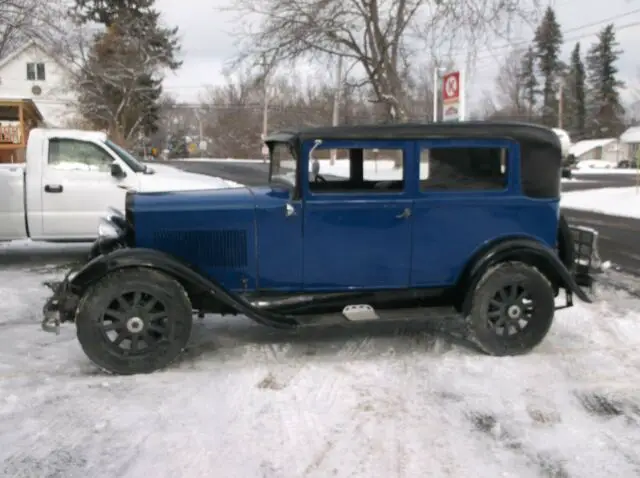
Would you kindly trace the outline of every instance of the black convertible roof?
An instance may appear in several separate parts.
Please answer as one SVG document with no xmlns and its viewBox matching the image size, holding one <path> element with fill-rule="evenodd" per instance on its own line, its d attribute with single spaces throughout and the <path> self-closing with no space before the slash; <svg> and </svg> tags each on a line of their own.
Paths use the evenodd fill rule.
<svg viewBox="0 0 640 478">
<path fill-rule="evenodd" d="M 294 142 L 300 142 L 317 139 L 354 140 L 414 139 L 447 138 L 507 138 L 526 143 L 536 143 L 561 149 L 560 140 L 552 129 L 546 127 L 528 123 L 518 122 L 471 121 L 467 122 L 410 123 L 388 124 L 350 125 L 280 130 L 266 137 L 264 142 L 275 142 L 279 141 Z"/>
</svg>

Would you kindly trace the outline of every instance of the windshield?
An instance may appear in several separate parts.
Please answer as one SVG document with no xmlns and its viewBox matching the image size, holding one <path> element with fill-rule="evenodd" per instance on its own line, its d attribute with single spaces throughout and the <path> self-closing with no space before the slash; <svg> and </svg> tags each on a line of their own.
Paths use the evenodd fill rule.
<svg viewBox="0 0 640 478">
<path fill-rule="evenodd" d="M 123 161 L 136 173 L 143 172 L 146 170 L 146 166 L 141 163 L 132 155 L 127 151 L 116 144 L 110 140 L 106 140 L 105 142 L 107 146 L 113 150 L 118 156 Z"/>
<path fill-rule="evenodd" d="M 275 143 L 271 151 L 270 179 L 276 178 L 283 179 L 295 185 L 296 179 L 297 161 L 293 149 L 289 143 Z"/>
</svg>

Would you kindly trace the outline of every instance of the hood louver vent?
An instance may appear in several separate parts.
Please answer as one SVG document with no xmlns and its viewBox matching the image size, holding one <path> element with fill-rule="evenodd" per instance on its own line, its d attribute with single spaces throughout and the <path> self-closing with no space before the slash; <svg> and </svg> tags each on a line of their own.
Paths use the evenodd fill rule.
<svg viewBox="0 0 640 478">
<path fill-rule="evenodd" d="M 165 231 L 157 232 L 154 236 L 155 248 L 179 257 L 195 265 L 206 267 L 229 268 L 242 268 L 247 266 L 247 235 L 245 230 L 215 230 L 213 231 Z"/>
</svg>

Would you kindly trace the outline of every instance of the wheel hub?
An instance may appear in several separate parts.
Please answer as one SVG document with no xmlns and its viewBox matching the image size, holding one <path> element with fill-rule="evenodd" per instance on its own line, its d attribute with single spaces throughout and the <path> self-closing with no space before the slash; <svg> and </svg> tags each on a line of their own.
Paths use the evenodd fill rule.
<svg viewBox="0 0 640 478">
<path fill-rule="evenodd" d="M 126 327 L 129 333 L 139 333 L 143 330 L 144 326 L 144 321 L 139 317 L 133 317 L 129 319 L 128 319 L 126 323 Z"/>
<path fill-rule="evenodd" d="M 507 310 L 507 314 L 510 319 L 515 320 L 521 318 L 522 314 L 522 310 L 520 306 L 516 305 L 510 305 Z"/>
</svg>

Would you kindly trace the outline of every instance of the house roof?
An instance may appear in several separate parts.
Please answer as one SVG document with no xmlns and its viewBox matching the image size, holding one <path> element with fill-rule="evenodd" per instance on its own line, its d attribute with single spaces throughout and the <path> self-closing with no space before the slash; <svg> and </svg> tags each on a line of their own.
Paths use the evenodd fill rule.
<svg viewBox="0 0 640 478">
<path fill-rule="evenodd" d="M 575 156 L 575 157 L 579 157 L 584 154 L 596 148 L 605 146 L 617 140 L 614 138 L 605 138 L 603 139 L 595 139 L 579 141 L 571 146 L 569 153 Z"/>
<path fill-rule="evenodd" d="M 0 70 L 6 66 L 16 59 L 30 48 L 35 47 L 43 51 L 47 55 L 52 57 L 53 60 L 65 69 L 69 69 L 69 66 L 60 61 L 60 59 L 51 54 L 51 52 L 40 42 L 35 39 L 31 39 L 23 44 L 22 46 L 0 60 Z"/>
<path fill-rule="evenodd" d="M 629 128 L 620 136 L 620 140 L 625 143 L 640 143 L 640 126 L 634 126 Z"/>
</svg>

